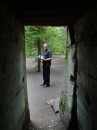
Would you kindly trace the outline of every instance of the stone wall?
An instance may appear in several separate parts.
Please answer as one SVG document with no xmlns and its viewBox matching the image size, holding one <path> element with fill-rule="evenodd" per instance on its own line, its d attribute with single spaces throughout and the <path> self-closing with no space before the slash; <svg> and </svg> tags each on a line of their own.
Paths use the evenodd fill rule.
<svg viewBox="0 0 97 130">
<path fill-rule="evenodd" d="M 24 29 L 23 25 L 21 25 L 17 19 L 9 13 L 0 5 L 0 130 L 22 130 L 23 125 L 25 118 L 25 96 L 24 92 L 25 84 L 25 70 L 24 72 L 25 66 L 24 45 Z"/>
<path fill-rule="evenodd" d="M 77 53 L 77 57 L 75 60 L 77 64 L 76 66 L 77 74 L 74 84 L 76 83 L 77 104 L 77 115 L 79 130 L 97 130 L 97 102 L 96 104 L 97 98 L 97 6 L 96 6 L 92 9 L 86 14 L 75 24 L 74 29 L 75 45 L 69 46 L 70 48 L 67 59 L 66 59 L 64 75 L 64 83 L 63 88 L 61 93 L 60 106 L 60 110 L 61 120 L 65 122 L 66 127 L 68 127 L 68 130 L 76 130 L 71 127 L 70 129 L 70 122 L 72 117 L 73 99 L 74 86 L 70 80 L 70 75 L 74 73 L 72 72 L 75 71 L 73 59 L 74 53 L 76 49 Z M 72 125 L 77 125 L 77 122 L 74 122 L 76 123 Z M 75 119 L 74 116 L 73 119 Z"/>
<path fill-rule="evenodd" d="M 78 65 L 77 82 L 77 87 L 78 85 L 77 92 L 77 112 L 79 125 L 79 129 L 82 130 L 97 130 L 97 92 L 97 6 L 96 6 L 89 12 L 84 16 L 84 18 L 79 21 L 75 26 L 75 32 L 77 47 L 77 53 Z"/>
<path fill-rule="evenodd" d="M 65 123 L 65 127 L 68 128 L 71 118 L 72 109 L 73 105 L 73 101 L 74 87 L 74 83 L 73 76 L 74 78 L 74 73 L 75 59 L 74 60 L 76 49 L 76 45 L 72 43 L 71 39 L 70 41 L 70 35 L 68 31 L 68 41 L 66 53 L 65 55 L 66 55 L 65 63 L 64 74 L 64 81 L 61 92 L 60 101 L 59 108 L 60 106 L 60 114 L 61 120 Z"/>
</svg>

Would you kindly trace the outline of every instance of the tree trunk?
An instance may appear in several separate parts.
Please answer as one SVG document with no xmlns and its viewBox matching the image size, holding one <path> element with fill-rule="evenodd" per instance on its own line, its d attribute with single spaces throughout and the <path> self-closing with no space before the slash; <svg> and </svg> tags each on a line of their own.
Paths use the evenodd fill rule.
<svg viewBox="0 0 97 130">
<path fill-rule="evenodd" d="M 38 45 L 38 55 L 41 55 L 41 48 L 40 44 L 40 40 L 39 38 L 37 43 Z M 38 57 L 38 70 L 36 71 L 40 72 L 41 68 L 40 70 L 41 66 L 41 61 Z"/>
</svg>

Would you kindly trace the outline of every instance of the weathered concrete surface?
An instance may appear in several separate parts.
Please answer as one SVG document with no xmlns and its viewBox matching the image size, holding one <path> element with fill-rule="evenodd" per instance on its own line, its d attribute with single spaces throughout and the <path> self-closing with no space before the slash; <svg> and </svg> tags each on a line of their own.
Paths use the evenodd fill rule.
<svg viewBox="0 0 97 130">
<path fill-rule="evenodd" d="M 68 54 L 65 60 L 64 73 L 63 83 L 62 86 L 60 100 L 60 107 L 59 105 L 60 109 L 60 114 L 61 120 L 65 123 L 65 127 L 68 128 L 69 124 L 69 122 L 71 119 L 71 113 L 73 105 L 73 99 L 74 85 L 74 81 L 73 83 L 70 79 L 71 76 L 74 76 L 74 62 L 75 64 L 74 60 L 75 50 L 75 45 L 71 45 L 73 46 L 70 46 L 68 53 Z M 69 43 L 67 44 L 70 44 L 70 40 Z"/>
<path fill-rule="evenodd" d="M 79 128 L 79 130 L 97 130 L 97 102 L 96 104 L 97 98 L 97 5 L 95 5 L 95 7 L 89 11 L 86 15 L 75 24 L 74 29 L 75 44 L 77 45 L 77 57 L 76 61 L 74 61 L 74 55 L 73 55 L 75 51 L 74 48 L 75 48 L 73 44 L 73 46 L 70 46 L 70 50 L 68 54 L 68 57 L 65 63 L 65 72 L 66 74 L 64 79 L 65 79 L 63 87 L 61 94 L 60 107 L 60 112 L 61 118 L 66 124 L 67 127 L 69 125 L 69 121 L 71 117 L 72 104 L 73 98 L 73 89 L 74 85 L 73 82 L 70 82 L 70 75 L 74 73 L 73 71 L 74 69 L 74 62 L 78 62 L 77 63 L 76 69 L 77 71 L 76 85 L 77 91 L 77 113 Z M 77 125 L 76 122 L 75 125 Z"/>
<path fill-rule="evenodd" d="M 93 9 L 85 15 L 83 19 L 82 19 L 76 24 L 75 28 L 76 42 L 78 47 L 77 52 L 78 66 L 77 83 L 78 88 L 77 91 L 77 112 L 79 123 L 79 129 L 82 130 L 97 130 L 97 7 L 96 5 L 94 9 Z"/>
<path fill-rule="evenodd" d="M 31 71 L 27 71 L 27 78 L 28 96 L 29 101 L 30 115 L 31 121 L 35 128 L 35 130 L 65 130 L 64 125 L 60 122 L 60 118 L 59 113 L 55 114 L 55 113 L 51 107 L 52 106 L 45 103 L 50 100 L 59 98 L 60 96 L 61 87 L 63 79 L 64 65 L 64 57 L 54 57 L 52 61 L 51 70 L 51 86 L 47 88 L 43 88 L 43 87 L 39 85 L 43 82 L 42 77 L 42 70 L 40 73 L 35 70 L 33 72 L 32 68 Z M 30 64 L 30 66 L 34 66 L 31 64 Z"/>
<path fill-rule="evenodd" d="M 24 50 L 24 29 L 23 27 L 15 17 L 9 13 L 0 5 L 0 130 L 22 130 L 22 128 L 25 118 L 25 99 L 24 92 L 25 78 L 24 65 L 25 67 Z"/>
</svg>

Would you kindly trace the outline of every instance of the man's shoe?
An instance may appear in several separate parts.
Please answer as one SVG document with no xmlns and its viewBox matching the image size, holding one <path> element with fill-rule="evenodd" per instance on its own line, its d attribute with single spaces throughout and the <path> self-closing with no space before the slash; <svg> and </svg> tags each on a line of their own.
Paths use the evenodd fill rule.
<svg viewBox="0 0 97 130">
<path fill-rule="evenodd" d="M 51 86 L 46 84 L 44 85 L 42 86 L 44 87 L 49 87 Z"/>
<path fill-rule="evenodd" d="M 44 86 L 46 84 L 42 84 L 39 86 Z"/>
</svg>

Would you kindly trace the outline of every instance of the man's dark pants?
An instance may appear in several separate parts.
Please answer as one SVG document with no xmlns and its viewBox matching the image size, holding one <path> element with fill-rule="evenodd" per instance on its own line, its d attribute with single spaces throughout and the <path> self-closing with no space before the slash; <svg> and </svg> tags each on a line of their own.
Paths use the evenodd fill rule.
<svg viewBox="0 0 97 130">
<path fill-rule="evenodd" d="M 43 77 L 44 83 L 42 84 L 45 84 L 49 86 L 50 84 L 50 64 L 43 64 Z"/>
</svg>

